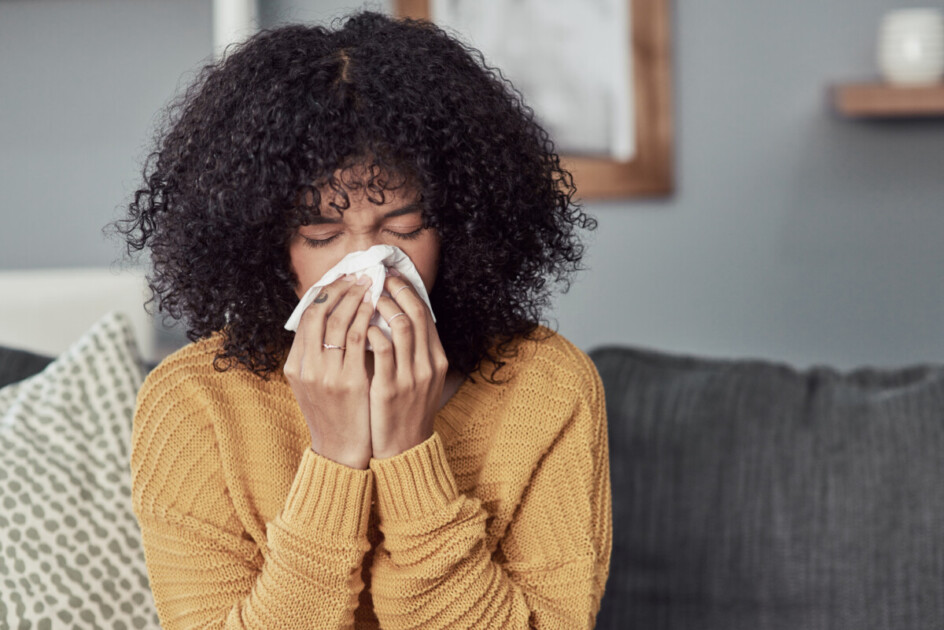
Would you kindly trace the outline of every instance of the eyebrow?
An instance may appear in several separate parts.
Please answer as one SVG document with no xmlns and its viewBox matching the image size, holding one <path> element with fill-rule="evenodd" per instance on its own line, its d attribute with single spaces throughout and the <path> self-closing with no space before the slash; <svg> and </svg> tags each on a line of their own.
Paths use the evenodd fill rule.
<svg viewBox="0 0 944 630">
<path fill-rule="evenodd" d="M 386 213 L 382 219 L 386 219 L 424 211 L 421 203 L 417 202 L 413 202 L 403 207 Z M 335 224 L 342 223 L 342 218 L 328 217 L 317 215 L 310 218 L 310 225 Z"/>
</svg>

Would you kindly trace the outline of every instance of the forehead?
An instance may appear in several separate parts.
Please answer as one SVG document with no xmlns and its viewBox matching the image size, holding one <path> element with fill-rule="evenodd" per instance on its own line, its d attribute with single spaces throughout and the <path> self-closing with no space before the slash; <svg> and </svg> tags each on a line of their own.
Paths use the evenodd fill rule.
<svg viewBox="0 0 944 630">
<path fill-rule="evenodd" d="M 418 205 L 420 197 L 415 188 L 403 186 L 389 189 L 373 189 L 363 186 L 351 187 L 343 185 L 339 188 L 323 187 L 319 190 L 320 196 L 319 212 L 325 216 L 336 216 L 347 213 L 376 213 L 383 214 L 402 207 Z"/>
<path fill-rule="evenodd" d="M 406 175 L 403 169 L 383 165 L 365 160 L 343 168 L 336 169 L 330 176 L 312 182 L 311 188 L 303 191 L 298 200 L 300 204 L 313 209 L 316 203 L 314 191 L 317 191 L 317 213 L 323 216 L 338 216 L 349 211 L 370 213 L 377 212 L 384 213 L 401 206 L 417 203 L 420 197 L 419 190 L 412 179 Z"/>
<path fill-rule="evenodd" d="M 386 190 L 369 189 L 363 186 L 336 186 L 324 185 L 318 189 L 319 198 L 319 206 L 317 214 L 309 215 L 303 222 L 310 225 L 350 223 L 363 223 L 381 221 L 391 218 L 407 216 L 421 216 L 424 209 L 420 196 L 414 187 L 403 186 Z M 304 203 L 311 208 L 314 204 L 313 195 L 309 192 Z"/>
</svg>

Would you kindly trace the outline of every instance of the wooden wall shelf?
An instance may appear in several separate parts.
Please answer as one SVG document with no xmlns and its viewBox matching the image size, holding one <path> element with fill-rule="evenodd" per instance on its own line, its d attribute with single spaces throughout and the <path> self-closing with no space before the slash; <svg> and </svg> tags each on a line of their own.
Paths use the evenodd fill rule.
<svg viewBox="0 0 944 630">
<path fill-rule="evenodd" d="M 903 87 L 893 86 L 883 83 L 849 83 L 833 86 L 831 99 L 836 111 L 845 116 L 855 118 L 897 118 L 920 117 L 944 117 L 944 84 L 926 87 Z"/>
</svg>

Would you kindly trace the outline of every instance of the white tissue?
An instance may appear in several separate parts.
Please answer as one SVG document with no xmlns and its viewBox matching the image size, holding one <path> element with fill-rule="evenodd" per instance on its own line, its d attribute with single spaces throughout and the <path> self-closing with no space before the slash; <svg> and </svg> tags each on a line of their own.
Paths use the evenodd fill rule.
<svg viewBox="0 0 944 630">
<path fill-rule="evenodd" d="M 333 267 L 303 295 L 284 327 L 291 331 L 296 331 L 303 313 L 314 300 L 323 288 L 345 274 L 353 274 L 358 278 L 365 275 L 372 279 L 372 283 L 368 290 L 372 304 L 375 308 L 379 299 L 384 292 L 384 284 L 388 267 L 396 269 L 404 280 L 411 284 L 429 309 L 435 323 L 435 317 L 423 282 L 413 263 L 405 253 L 397 247 L 386 245 L 376 245 L 366 250 L 349 254 Z M 383 317 L 375 310 L 370 323 L 377 326 L 390 340 L 392 332 Z M 367 350 L 371 349 L 368 342 Z"/>
</svg>

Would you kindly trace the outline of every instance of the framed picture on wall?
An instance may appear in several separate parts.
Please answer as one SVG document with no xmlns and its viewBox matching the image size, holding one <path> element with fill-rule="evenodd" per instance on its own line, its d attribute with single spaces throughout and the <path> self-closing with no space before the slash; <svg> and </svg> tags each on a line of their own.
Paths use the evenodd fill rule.
<svg viewBox="0 0 944 630">
<path fill-rule="evenodd" d="M 669 0 L 589 0 L 577 4 L 567 0 L 396 0 L 394 4 L 397 15 L 433 21 L 482 51 L 488 65 L 497 67 L 519 89 L 555 142 L 565 167 L 573 173 L 579 199 L 590 199 L 669 195 L 673 189 L 673 148 Z"/>
</svg>

